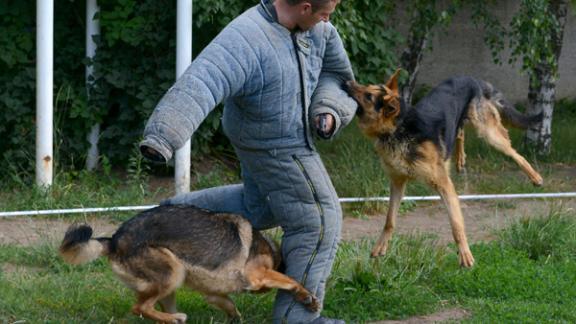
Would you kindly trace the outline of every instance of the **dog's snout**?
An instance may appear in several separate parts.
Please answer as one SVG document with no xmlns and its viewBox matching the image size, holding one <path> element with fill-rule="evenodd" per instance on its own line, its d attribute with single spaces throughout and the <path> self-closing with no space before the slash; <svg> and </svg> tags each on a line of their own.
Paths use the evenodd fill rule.
<svg viewBox="0 0 576 324">
<path fill-rule="evenodd" d="M 353 90 L 356 83 L 352 80 L 347 81 L 342 83 L 342 88 L 345 92 L 349 93 Z"/>
<path fill-rule="evenodd" d="M 361 105 L 358 104 L 356 111 L 356 116 L 361 117 L 363 115 L 364 111 Z"/>
</svg>

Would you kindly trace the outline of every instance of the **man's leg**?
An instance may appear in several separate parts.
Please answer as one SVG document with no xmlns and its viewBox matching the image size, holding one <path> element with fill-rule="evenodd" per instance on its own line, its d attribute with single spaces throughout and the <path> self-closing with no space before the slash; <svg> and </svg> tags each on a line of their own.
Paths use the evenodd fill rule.
<svg viewBox="0 0 576 324">
<path fill-rule="evenodd" d="M 250 221 L 253 227 L 260 230 L 274 227 L 273 219 L 265 197 L 261 193 L 251 176 L 243 166 L 242 171 L 243 184 L 235 184 L 216 187 L 180 194 L 161 202 L 161 205 L 174 204 L 179 204 L 192 205 L 210 210 L 231 213 L 240 214 Z"/>
<path fill-rule="evenodd" d="M 342 214 L 336 193 L 318 154 L 305 148 L 268 156 L 264 154 L 240 154 L 263 192 L 267 193 L 268 203 L 276 221 L 283 228 L 282 253 L 286 267 L 285 274 L 295 279 L 317 296 L 322 304 L 324 296 L 324 287 L 331 270 L 340 236 L 342 220 Z M 274 323 L 308 323 L 319 317 L 319 313 L 313 313 L 297 302 L 289 292 L 279 291 L 274 306 Z"/>
</svg>

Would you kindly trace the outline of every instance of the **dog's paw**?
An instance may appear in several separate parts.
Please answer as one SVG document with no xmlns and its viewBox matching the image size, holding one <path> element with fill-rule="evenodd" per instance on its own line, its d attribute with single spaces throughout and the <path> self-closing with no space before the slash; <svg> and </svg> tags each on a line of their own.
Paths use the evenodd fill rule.
<svg viewBox="0 0 576 324">
<path fill-rule="evenodd" d="M 388 246 L 386 244 L 380 245 L 378 244 L 373 247 L 373 248 L 370 255 L 373 258 L 382 256 L 386 254 Z"/>
<path fill-rule="evenodd" d="M 235 316 L 233 317 L 229 317 L 228 321 L 226 322 L 229 324 L 239 324 L 243 322 L 241 317 L 239 316 Z"/>
<path fill-rule="evenodd" d="M 457 172 L 460 174 L 465 174 L 467 173 L 467 169 L 466 169 L 465 165 L 461 164 L 463 165 L 457 164 L 456 167 Z"/>
<path fill-rule="evenodd" d="M 182 324 L 186 323 L 187 319 L 187 315 L 183 313 L 174 313 L 173 315 L 172 313 L 173 319 L 171 322 L 171 323 L 176 324 Z"/>
<path fill-rule="evenodd" d="M 319 311 L 320 307 L 320 304 L 316 296 L 313 295 L 309 293 L 304 296 L 298 299 L 298 301 L 311 311 L 315 312 Z"/>
<path fill-rule="evenodd" d="M 458 253 L 460 254 L 459 256 L 460 266 L 466 268 L 470 268 L 474 265 L 475 261 L 473 256 L 471 252 L 469 251 L 462 253 Z"/>
<path fill-rule="evenodd" d="M 531 180 L 534 185 L 535 186 L 539 187 L 543 185 L 543 179 L 542 177 L 538 175 L 531 179 Z"/>
</svg>

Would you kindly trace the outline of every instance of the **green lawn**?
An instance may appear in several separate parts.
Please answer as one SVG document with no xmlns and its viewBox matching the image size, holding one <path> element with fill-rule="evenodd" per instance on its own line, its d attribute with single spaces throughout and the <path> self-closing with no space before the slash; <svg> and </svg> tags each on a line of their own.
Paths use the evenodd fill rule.
<svg viewBox="0 0 576 324">
<path fill-rule="evenodd" d="M 372 242 L 364 241 L 344 242 L 339 250 L 333 274 L 329 282 L 325 313 L 356 323 L 386 319 L 401 319 L 416 315 L 428 314 L 443 308 L 456 307 L 466 309 L 472 314 L 465 322 L 539 322 L 576 322 L 576 212 L 557 211 L 540 217 L 525 219 L 500 232 L 497 240 L 470 246 L 478 263 L 470 270 L 458 268 L 455 248 L 436 246 L 434 237 L 418 235 L 395 237 L 388 255 L 378 259 L 368 258 L 368 252 Z M 135 297 L 113 276 L 106 261 L 101 259 L 91 264 L 75 267 L 64 264 L 57 255 L 55 245 L 46 243 L 37 246 L 21 247 L 10 245 L 0 246 L 0 263 L 3 269 L 0 275 L 0 322 L 26 321 L 26 323 L 141 323 L 140 319 L 128 313 Z M 190 316 L 192 323 L 220 323 L 225 321 L 223 314 L 207 306 L 197 293 L 182 289 L 178 294 L 179 308 Z M 273 300 L 273 293 L 259 295 L 239 295 L 234 298 L 247 323 L 268 323 Z"/>
</svg>

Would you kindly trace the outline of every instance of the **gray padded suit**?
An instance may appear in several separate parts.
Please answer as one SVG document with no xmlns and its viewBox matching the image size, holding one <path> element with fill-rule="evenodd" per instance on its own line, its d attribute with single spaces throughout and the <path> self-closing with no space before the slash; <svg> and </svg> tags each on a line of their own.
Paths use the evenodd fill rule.
<svg viewBox="0 0 576 324">
<path fill-rule="evenodd" d="M 349 123 L 356 109 L 356 104 L 340 87 L 344 81 L 353 79 L 351 67 L 336 29 L 329 23 L 321 22 L 309 31 L 293 33 L 278 23 L 276 13 L 269 0 L 263 0 L 260 4 L 248 10 L 231 22 L 198 56 L 182 76 L 161 100 L 147 123 L 142 144 L 154 148 L 168 160 L 172 157 L 172 152 L 182 146 L 212 109 L 220 102 L 224 102 L 223 128 L 235 149 L 241 163 L 243 184 L 218 187 L 184 194 L 162 202 L 191 204 L 208 209 L 243 214 L 257 230 L 279 226 L 283 228 L 282 251 L 286 266 L 286 274 L 296 279 L 322 300 L 327 277 L 330 273 L 340 236 L 342 215 L 336 192 L 318 154 L 313 147 L 311 121 L 317 114 L 330 113 L 335 117 L 337 131 Z M 279 292 L 275 302 L 273 318 L 275 323 L 307 323 L 320 316 L 295 303 L 290 293 Z"/>
</svg>

